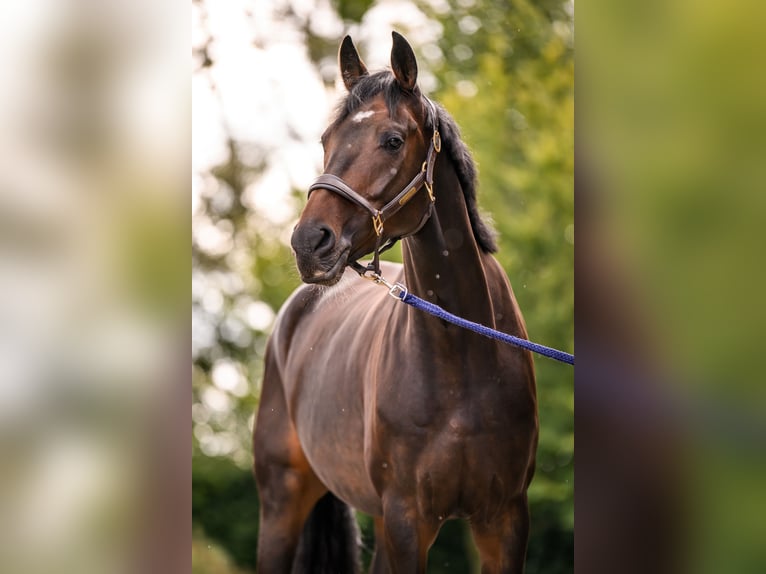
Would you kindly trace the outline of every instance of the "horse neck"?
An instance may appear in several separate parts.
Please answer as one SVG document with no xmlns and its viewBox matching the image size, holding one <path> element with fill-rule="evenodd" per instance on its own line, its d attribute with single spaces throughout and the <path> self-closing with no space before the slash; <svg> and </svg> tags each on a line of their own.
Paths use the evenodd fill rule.
<svg viewBox="0 0 766 574">
<path fill-rule="evenodd" d="M 434 190 L 437 198 L 433 214 L 421 231 L 403 241 L 403 253 L 405 280 L 408 287 L 413 293 L 439 305 L 451 312 L 470 320 L 490 325 L 494 324 L 493 312 L 486 269 L 482 261 L 483 255 L 475 239 L 468 215 L 463 192 L 453 166 L 444 158 L 440 158 L 434 177 Z"/>
</svg>

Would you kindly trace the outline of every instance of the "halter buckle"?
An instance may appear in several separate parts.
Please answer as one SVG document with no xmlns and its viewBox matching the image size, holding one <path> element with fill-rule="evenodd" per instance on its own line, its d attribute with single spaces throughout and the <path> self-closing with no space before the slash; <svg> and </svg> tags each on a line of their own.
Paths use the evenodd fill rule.
<svg viewBox="0 0 766 574">
<path fill-rule="evenodd" d="M 378 212 L 372 216 L 372 220 L 374 229 L 377 236 L 381 236 L 383 229 L 383 220 L 380 212 Z"/>
<path fill-rule="evenodd" d="M 424 186 L 425 186 L 431 201 L 433 204 L 435 201 L 435 197 L 433 191 L 433 185 L 427 181 L 424 181 Z"/>
</svg>

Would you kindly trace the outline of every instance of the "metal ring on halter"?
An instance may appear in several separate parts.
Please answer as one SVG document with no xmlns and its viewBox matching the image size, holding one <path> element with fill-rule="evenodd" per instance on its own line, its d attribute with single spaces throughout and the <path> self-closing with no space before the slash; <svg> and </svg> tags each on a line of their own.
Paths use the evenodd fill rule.
<svg viewBox="0 0 766 574">
<path fill-rule="evenodd" d="M 435 151 L 438 153 L 441 151 L 441 139 L 440 134 L 437 127 L 436 129 L 435 127 L 433 134 L 432 139 L 434 146 Z"/>
</svg>

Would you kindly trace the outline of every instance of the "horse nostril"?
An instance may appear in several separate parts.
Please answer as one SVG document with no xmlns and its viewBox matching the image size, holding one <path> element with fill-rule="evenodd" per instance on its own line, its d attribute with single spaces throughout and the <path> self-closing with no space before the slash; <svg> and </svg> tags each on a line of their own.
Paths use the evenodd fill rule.
<svg viewBox="0 0 766 574">
<path fill-rule="evenodd" d="M 335 242 L 334 239 L 334 235 L 332 231 L 329 227 L 325 226 L 320 226 L 318 230 L 318 239 L 315 244 L 314 249 L 315 252 L 323 252 L 327 251 L 333 247 Z"/>
<path fill-rule="evenodd" d="M 335 247 L 336 239 L 333 230 L 328 226 L 322 223 L 311 222 L 311 223 L 300 225 L 294 230 L 291 241 L 291 244 L 295 252 L 304 256 L 316 256 L 321 257 L 327 255 Z"/>
<path fill-rule="evenodd" d="M 305 237 L 305 243 L 309 250 L 316 256 L 324 256 L 332 250 L 335 245 L 335 234 L 329 226 L 322 224 L 318 224 L 317 226 L 307 229 Z"/>
</svg>

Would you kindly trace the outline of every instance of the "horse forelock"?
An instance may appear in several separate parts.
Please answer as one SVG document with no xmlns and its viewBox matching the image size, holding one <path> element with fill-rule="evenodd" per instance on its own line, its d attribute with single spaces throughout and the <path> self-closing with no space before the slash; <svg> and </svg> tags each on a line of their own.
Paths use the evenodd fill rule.
<svg viewBox="0 0 766 574">
<path fill-rule="evenodd" d="M 344 99 L 340 102 L 331 128 L 340 124 L 367 102 L 379 94 L 383 95 L 387 107 L 390 113 L 394 112 L 398 106 L 403 93 L 396 83 L 393 74 L 388 71 L 381 71 L 361 77 Z"/>
<path fill-rule="evenodd" d="M 468 148 L 461 138 L 457 124 L 447 111 L 439 105 L 435 104 L 439 120 L 439 127 L 443 149 L 451 160 L 456 171 L 464 196 L 471 226 L 476 241 L 482 251 L 492 253 L 497 252 L 496 232 L 482 217 L 479 210 L 477 198 L 477 172 L 474 160 Z M 405 94 L 397 84 L 391 71 L 381 71 L 361 77 L 353 88 L 339 104 L 331 129 L 345 121 L 348 117 L 377 95 L 382 95 L 390 114 L 393 114 Z M 433 129 L 430 114 L 426 114 L 426 128 Z M 418 88 L 416 88 L 416 95 L 420 95 Z"/>
</svg>

